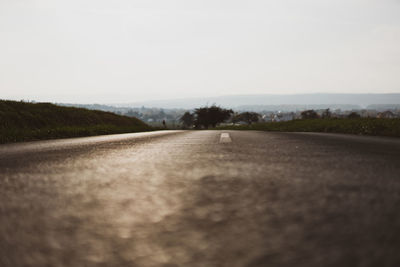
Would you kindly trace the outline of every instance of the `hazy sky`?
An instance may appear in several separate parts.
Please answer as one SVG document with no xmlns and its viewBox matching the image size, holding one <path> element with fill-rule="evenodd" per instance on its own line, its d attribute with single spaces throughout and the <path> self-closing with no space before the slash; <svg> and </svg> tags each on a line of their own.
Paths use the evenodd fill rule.
<svg viewBox="0 0 400 267">
<path fill-rule="evenodd" d="M 400 92 L 400 0 L 167 0 L 0 0 L 0 98 L 74 102 L 131 102 L 154 99 L 232 94 L 339 92 L 367 93 Z"/>
</svg>

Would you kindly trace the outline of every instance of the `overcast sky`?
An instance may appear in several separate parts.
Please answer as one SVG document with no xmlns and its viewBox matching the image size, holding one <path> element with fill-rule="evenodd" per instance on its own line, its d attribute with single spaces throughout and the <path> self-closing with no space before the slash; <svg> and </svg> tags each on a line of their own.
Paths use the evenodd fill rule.
<svg viewBox="0 0 400 267">
<path fill-rule="evenodd" d="M 61 102 L 80 102 L 93 103 L 132 102 L 158 99 L 236 94 L 338 92 L 369 93 L 400 92 L 400 0 L 167 0 L 0 0 L 0 98 Z"/>
</svg>

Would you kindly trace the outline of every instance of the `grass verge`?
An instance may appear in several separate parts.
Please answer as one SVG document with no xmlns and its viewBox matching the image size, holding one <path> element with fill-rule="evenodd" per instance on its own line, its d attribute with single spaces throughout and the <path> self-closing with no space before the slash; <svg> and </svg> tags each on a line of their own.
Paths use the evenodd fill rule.
<svg viewBox="0 0 400 267">
<path fill-rule="evenodd" d="M 63 107 L 48 103 L 29 103 L 4 100 L 0 100 L 0 143 L 60 138 L 76 137 L 109 134 L 150 131 L 152 128 L 138 119 L 119 115 L 113 113 L 87 109 L 70 107 Z"/>
<path fill-rule="evenodd" d="M 392 119 L 362 118 L 357 119 L 320 119 L 298 120 L 282 122 L 256 123 L 251 125 L 231 126 L 218 127 L 218 129 L 233 130 L 252 130 L 267 131 L 290 132 L 316 132 L 339 133 L 363 135 L 370 135 L 385 136 L 400 137 L 400 118 Z"/>
</svg>

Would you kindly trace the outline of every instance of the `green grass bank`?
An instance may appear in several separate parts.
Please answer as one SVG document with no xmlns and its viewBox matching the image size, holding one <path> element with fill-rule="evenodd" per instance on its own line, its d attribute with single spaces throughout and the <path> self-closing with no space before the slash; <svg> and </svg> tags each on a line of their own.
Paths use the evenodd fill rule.
<svg viewBox="0 0 400 267">
<path fill-rule="evenodd" d="M 113 113 L 94 110 L 90 110 L 82 108 L 64 107 L 48 103 L 32 103 L 4 100 L 0 100 L 0 143 L 62 138 L 123 133 L 149 131 L 153 129 L 139 119 L 118 115 Z"/>
<path fill-rule="evenodd" d="M 333 119 L 318 119 L 296 120 L 281 122 L 256 123 L 251 125 L 231 126 L 218 127 L 217 129 L 236 130 L 252 130 L 267 131 L 290 132 L 316 132 L 339 133 L 362 135 L 370 135 L 383 136 L 400 137 L 400 118 L 392 119 L 364 118 L 352 119 Z"/>
</svg>

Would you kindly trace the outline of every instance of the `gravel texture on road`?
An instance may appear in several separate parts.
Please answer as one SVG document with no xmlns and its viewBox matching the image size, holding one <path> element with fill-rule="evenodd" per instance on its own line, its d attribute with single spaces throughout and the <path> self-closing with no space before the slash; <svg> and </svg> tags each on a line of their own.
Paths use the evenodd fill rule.
<svg viewBox="0 0 400 267">
<path fill-rule="evenodd" d="M 352 266 L 400 266 L 400 139 L 327 134 L 297 133 L 275 133 L 243 131 L 161 131 L 152 133 L 119 135 L 2 145 L 0 151 L 0 266 L 61 266 L 302 266 L 307 267 Z M 221 133 L 229 134 L 230 142 L 221 142 Z"/>
</svg>

